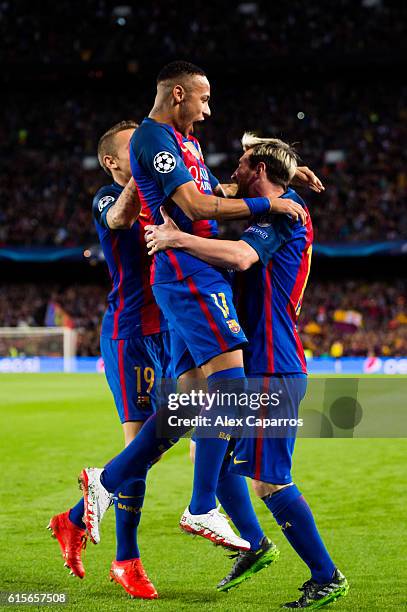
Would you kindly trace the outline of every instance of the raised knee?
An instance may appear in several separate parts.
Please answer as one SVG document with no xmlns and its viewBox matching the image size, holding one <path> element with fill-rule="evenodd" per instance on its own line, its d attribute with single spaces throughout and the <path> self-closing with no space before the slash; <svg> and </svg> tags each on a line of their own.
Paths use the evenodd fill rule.
<svg viewBox="0 0 407 612">
<path fill-rule="evenodd" d="M 276 484 L 264 482 L 263 481 L 253 480 L 252 484 L 255 495 L 262 498 L 268 495 L 271 495 L 283 489 L 292 485 L 294 483 L 284 484 Z"/>
</svg>

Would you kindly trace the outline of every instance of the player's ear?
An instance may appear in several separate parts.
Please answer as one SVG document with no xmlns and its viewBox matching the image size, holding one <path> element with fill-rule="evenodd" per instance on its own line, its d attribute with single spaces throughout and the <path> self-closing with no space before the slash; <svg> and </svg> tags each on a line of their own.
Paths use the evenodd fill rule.
<svg viewBox="0 0 407 612">
<path fill-rule="evenodd" d="M 117 164 L 114 159 L 113 156 L 109 155 L 105 155 L 103 158 L 104 165 L 110 170 L 112 169 L 116 169 L 117 168 Z"/>
<path fill-rule="evenodd" d="M 259 162 L 256 167 L 256 174 L 259 176 L 264 174 L 265 172 L 266 174 L 266 166 L 264 162 Z"/>
<path fill-rule="evenodd" d="M 182 85 L 175 85 L 172 92 L 175 100 L 178 103 L 182 102 L 185 97 L 185 91 Z"/>
</svg>

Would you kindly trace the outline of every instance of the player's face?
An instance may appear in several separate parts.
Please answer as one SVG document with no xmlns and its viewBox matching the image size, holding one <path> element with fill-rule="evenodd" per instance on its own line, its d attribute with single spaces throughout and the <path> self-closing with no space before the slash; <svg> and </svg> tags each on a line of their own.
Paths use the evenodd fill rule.
<svg viewBox="0 0 407 612">
<path fill-rule="evenodd" d="M 209 107 L 210 91 L 210 85 L 207 78 L 201 75 L 194 75 L 191 79 L 189 85 L 185 89 L 185 95 L 180 105 L 180 121 L 183 133 L 187 135 L 193 131 L 193 123 L 203 121 L 212 114 Z"/>
<path fill-rule="evenodd" d="M 125 179 L 130 180 L 131 176 L 130 160 L 129 155 L 129 142 L 135 130 L 132 128 L 130 129 L 122 130 L 115 135 L 115 152 L 112 156 L 116 164 L 116 169 L 121 172 Z"/>
<path fill-rule="evenodd" d="M 250 197 L 251 193 L 252 186 L 256 178 L 256 170 L 251 168 L 249 163 L 250 151 L 246 151 L 239 161 L 239 164 L 231 178 L 233 182 L 237 183 L 238 187 L 236 197 Z"/>
</svg>

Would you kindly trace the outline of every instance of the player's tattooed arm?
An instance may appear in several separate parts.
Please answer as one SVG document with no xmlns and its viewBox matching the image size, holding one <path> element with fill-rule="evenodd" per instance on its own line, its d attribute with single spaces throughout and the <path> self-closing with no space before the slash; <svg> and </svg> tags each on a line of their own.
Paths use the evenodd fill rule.
<svg viewBox="0 0 407 612">
<path fill-rule="evenodd" d="M 150 225 L 145 228 L 146 233 L 145 237 L 149 254 L 152 255 L 157 252 L 165 250 L 169 248 L 179 248 L 215 266 L 242 271 L 247 269 L 260 259 L 256 251 L 244 241 L 240 240 L 236 241 L 207 239 L 182 232 L 171 218 L 169 217 L 164 208 L 161 207 L 161 213 L 165 222 L 158 226 L 154 225 Z"/>
<path fill-rule="evenodd" d="M 247 204 L 242 199 L 238 200 L 232 200 L 216 195 L 212 195 L 202 194 L 197 188 L 194 181 L 190 181 L 179 186 L 173 194 L 172 198 L 175 202 L 191 220 L 200 220 L 213 219 L 217 220 L 237 218 L 246 218 L 250 217 L 250 210 Z"/>
<path fill-rule="evenodd" d="M 139 216 L 141 208 L 141 204 L 138 195 L 136 185 L 132 177 L 114 204 L 107 210 L 106 219 L 109 228 L 113 230 L 120 229 L 130 229 Z"/>
<path fill-rule="evenodd" d="M 178 187 L 173 194 L 172 198 L 175 202 L 191 220 L 205 220 L 212 219 L 220 221 L 224 220 L 248 218 L 253 214 L 248 205 L 244 199 L 229 199 L 213 195 L 202 194 L 197 188 L 194 181 L 190 181 Z M 300 218 L 304 225 L 306 221 L 306 214 L 302 206 L 290 199 L 286 198 L 270 197 L 266 196 L 262 198 L 247 199 L 250 201 L 266 199 L 266 204 L 269 208 L 258 213 L 263 215 L 269 212 L 277 214 L 290 214 L 295 222 Z"/>
</svg>

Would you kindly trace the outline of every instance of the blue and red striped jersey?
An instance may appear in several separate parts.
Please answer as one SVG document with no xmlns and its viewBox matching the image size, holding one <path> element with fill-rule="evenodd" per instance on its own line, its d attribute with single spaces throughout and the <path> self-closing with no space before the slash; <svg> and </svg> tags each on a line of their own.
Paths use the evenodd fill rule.
<svg viewBox="0 0 407 612">
<path fill-rule="evenodd" d="M 306 362 L 302 345 L 297 329 L 297 322 L 310 269 L 313 238 L 312 222 L 305 203 L 294 190 L 288 189 L 281 197 L 291 199 L 299 203 L 307 210 L 308 216 L 307 224 L 303 227 L 300 222 L 293 223 L 288 215 L 275 215 L 271 218 L 267 217 L 252 225 L 245 231 L 241 239 L 248 243 L 259 254 L 259 261 L 248 270 L 236 275 L 236 295 L 239 319 L 250 344 L 245 350 L 245 363 L 246 373 L 250 376 L 273 374 L 306 373 Z"/>
<path fill-rule="evenodd" d="M 180 208 L 171 200 L 171 196 L 178 187 L 193 180 L 202 194 L 211 194 L 218 182 L 206 166 L 198 140 L 192 135 L 185 137 L 171 126 L 146 118 L 134 133 L 130 142 L 130 160 L 133 177 L 136 183 L 142 206 L 140 221 L 144 227 L 148 223 L 161 224 L 163 220 L 159 208 L 164 204 L 169 214 L 183 231 L 210 239 L 217 236 L 217 225 L 215 221 L 191 221 Z M 182 251 L 169 249 L 155 255 L 151 272 L 151 284 L 184 279 L 202 269 L 209 267 L 207 263 Z"/>
<path fill-rule="evenodd" d="M 147 254 L 143 230 L 140 223 L 136 221 L 130 230 L 111 230 L 106 221 L 107 212 L 121 194 L 123 187 L 115 182 L 99 189 L 93 200 L 92 210 L 96 228 L 112 281 L 112 288 L 107 298 L 108 304 L 102 323 L 101 335 L 114 339 L 123 339 L 132 336 L 144 336 L 157 333 L 167 329 L 167 324 L 154 299 L 149 281 L 151 258 Z"/>
</svg>

